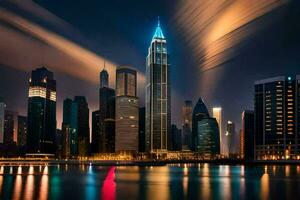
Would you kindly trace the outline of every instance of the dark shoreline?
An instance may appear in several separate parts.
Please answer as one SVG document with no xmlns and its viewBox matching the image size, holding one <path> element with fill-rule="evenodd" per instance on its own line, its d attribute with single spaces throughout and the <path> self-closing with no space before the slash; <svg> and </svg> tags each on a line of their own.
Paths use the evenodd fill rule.
<svg viewBox="0 0 300 200">
<path fill-rule="evenodd" d="M 52 159 L 46 160 L 43 159 L 39 160 L 38 159 L 34 160 L 9 159 L 8 159 L 0 159 L 0 165 L 41 165 L 45 164 L 52 165 L 87 165 L 110 166 L 164 166 L 170 164 L 202 164 L 206 163 L 218 165 L 245 165 L 249 166 L 254 165 L 300 165 L 300 161 L 296 160 L 264 161 L 266 160 L 253 161 L 231 160 L 176 160 L 154 161 L 128 161 L 106 160 L 56 160 Z"/>
</svg>

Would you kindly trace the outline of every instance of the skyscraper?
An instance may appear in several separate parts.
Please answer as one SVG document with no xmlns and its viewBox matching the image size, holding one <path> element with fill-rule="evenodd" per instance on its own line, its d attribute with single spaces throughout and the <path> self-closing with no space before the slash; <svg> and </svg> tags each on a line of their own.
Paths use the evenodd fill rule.
<svg viewBox="0 0 300 200">
<path fill-rule="evenodd" d="M 94 153 L 99 153 L 100 151 L 100 139 L 101 141 L 100 134 L 100 110 L 95 110 L 97 111 L 92 112 L 92 135 L 91 152 Z"/>
<path fill-rule="evenodd" d="M 145 99 L 146 107 L 146 151 L 151 152 L 162 153 L 167 151 L 168 147 L 168 141 L 171 141 L 170 133 L 171 125 L 171 98 L 170 75 L 170 66 L 168 56 L 167 47 L 167 43 L 160 26 L 160 22 L 158 20 L 158 24 L 151 42 L 150 46 L 148 50 L 148 55 L 146 61 L 146 95 Z"/>
<path fill-rule="evenodd" d="M 46 68 L 42 67 L 32 71 L 32 75 L 29 81 L 29 87 L 28 110 L 28 124 L 27 147 L 27 153 L 38 153 L 55 154 L 55 144 L 56 122 L 56 82 L 53 73 Z"/>
<path fill-rule="evenodd" d="M 109 83 L 109 77 L 108 73 L 105 69 L 105 61 L 104 63 L 104 67 L 102 71 L 100 73 L 100 88 L 107 87 L 108 87 Z"/>
<path fill-rule="evenodd" d="M 68 98 L 64 100 L 63 105 L 63 112 L 62 133 L 62 156 L 64 157 L 77 156 L 78 154 L 78 106 L 76 102 L 75 102 L 71 99 Z"/>
<path fill-rule="evenodd" d="M 231 121 L 227 121 L 227 123 L 225 135 L 226 145 L 225 151 L 226 153 L 224 154 L 229 155 L 237 153 L 236 150 L 236 145 L 235 140 L 236 142 L 235 137 L 236 139 L 235 124 Z"/>
<path fill-rule="evenodd" d="M 4 125 L 4 143 L 7 144 L 17 143 L 18 127 L 18 113 L 13 111 L 7 110 L 5 110 L 5 115 L 4 120 L 5 118 Z"/>
<path fill-rule="evenodd" d="M 139 147 L 139 152 L 145 152 L 145 107 L 141 107 L 140 109 L 139 107 L 139 143 L 138 141 Z"/>
<path fill-rule="evenodd" d="M 219 127 L 220 139 L 220 149 L 222 155 L 224 150 L 224 145 L 222 139 L 224 137 L 222 131 L 222 108 L 220 107 L 213 107 L 213 119 L 214 117 L 217 121 Z"/>
<path fill-rule="evenodd" d="M 261 80 L 255 82 L 255 109 L 254 113 L 255 117 L 255 159 L 296 159 L 300 158 L 300 142 L 299 138 L 300 122 L 299 124 L 300 106 L 300 76 L 292 77 L 287 77 L 282 76 Z"/>
<path fill-rule="evenodd" d="M 242 126 L 241 135 L 240 150 L 241 158 L 243 158 L 246 160 L 250 160 L 254 159 L 254 139 L 255 141 L 254 132 L 254 111 L 246 110 L 242 112 Z"/>
<path fill-rule="evenodd" d="M 201 98 L 199 98 L 199 99 L 193 110 L 193 115 L 192 132 L 193 150 L 203 155 L 204 156 L 214 156 L 220 153 L 220 146 L 219 129 L 218 124 L 215 118 L 211 118 L 205 105 Z"/>
<path fill-rule="evenodd" d="M 78 155 L 81 156 L 88 156 L 89 152 L 89 137 L 90 133 L 89 124 L 89 109 L 88 104 L 85 97 L 83 96 L 75 96 L 74 101 L 77 105 L 77 111 L 78 111 L 77 115 L 77 119 L 78 127 L 77 125 L 78 131 Z"/>
<path fill-rule="evenodd" d="M 115 148 L 116 152 L 124 151 L 131 152 L 138 152 L 138 140 L 139 110 L 137 94 L 137 72 L 131 68 L 125 67 L 119 67 L 116 72 L 116 127 Z"/>
<path fill-rule="evenodd" d="M 19 114 L 18 119 L 18 136 L 17 143 L 18 141 L 18 146 L 24 146 L 26 145 L 27 129 L 27 117 L 23 116 L 20 116 Z"/>
<path fill-rule="evenodd" d="M 0 144 L 4 142 L 4 116 L 5 108 L 5 104 L 2 99 L 1 97 L 0 99 Z"/>
<path fill-rule="evenodd" d="M 171 132 L 173 137 L 172 138 L 173 142 L 172 140 L 172 149 L 170 150 L 177 151 L 181 151 L 182 149 L 182 133 L 180 129 L 179 130 L 175 124 L 172 124 L 171 127 Z"/>
<path fill-rule="evenodd" d="M 115 142 L 114 140 L 115 136 L 115 90 L 111 88 L 108 87 L 109 80 L 109 76 L 106 70 L 104 69 L 103 69 L 100 74 L 100 80 L 99 99 L 100 121 L 100 130 L 99 137 L 95 139 L 99 140 L 99 149 L 98 153 L 103 152 L 114 152 L 115 146 L 114 148 Z"/>
<path fill-rule="evenodd" d="M 183 106 L 182 109 L 183 126 L 182 129 L 182 141 L 183 149 L 185 150 L 189 150 L 191 149 L 192 137 L 192 101 L 186 100 L 188 101 L 185 101 Z"/>
</svg>

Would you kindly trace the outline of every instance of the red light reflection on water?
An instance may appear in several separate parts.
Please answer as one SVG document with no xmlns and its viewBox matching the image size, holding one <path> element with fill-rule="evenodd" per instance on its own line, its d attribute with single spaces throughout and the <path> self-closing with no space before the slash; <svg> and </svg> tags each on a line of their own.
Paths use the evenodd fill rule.
<svg viewBox="0 0 300 200">
<path fill-rule="evenodd" d="M 108 172 L 106 177 L 103 183 L 101 191 L 101 199 L 104 200 L 115 200 L 116 189 L 115 176 L 115 167 L 111 167 Z"/>
</svg>

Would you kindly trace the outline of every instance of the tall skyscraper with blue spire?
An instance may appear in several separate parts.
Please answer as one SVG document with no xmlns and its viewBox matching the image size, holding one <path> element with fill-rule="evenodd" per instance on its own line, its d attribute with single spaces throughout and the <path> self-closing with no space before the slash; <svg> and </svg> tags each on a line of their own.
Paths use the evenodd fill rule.
<svg viewBox="0 0 300 200">
<path fill-rule="evenodd" d="M 168 148 L 171 144 L 171 129 L 171 101 L 170 94 L 171 96 L 170 83 L 170 67 L 167 49 L 167 43 L 161 28 L 159 18 L 158 23 L 149 48 L 148 51 L 148 55 L 146 61 L 146 106 L 146 151 L 153 153 L 160 153 L 167 152 Z"/>
</svg>

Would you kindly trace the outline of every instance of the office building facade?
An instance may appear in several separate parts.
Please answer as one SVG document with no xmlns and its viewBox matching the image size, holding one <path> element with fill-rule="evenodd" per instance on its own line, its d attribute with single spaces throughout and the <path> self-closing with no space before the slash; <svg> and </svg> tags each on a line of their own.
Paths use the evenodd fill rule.
<svg viewBox="0 0 300 200">
<path fill-rule="evenodd" d="M 255 138 L 254 131 L 254 111 L 246 110 L 242 112 L 242 127 L 240 137 L 241 138 L 240 143 L 240 155 L 242 159 L 249 160 L 253 160 L 254 158 L 254 142 Z"/>
<path fill-rule="evenodd" d="M 56 122 L 56 82 L 53 73 L 46 68 L 42 67 L 32 71 L 31 79 L 30 77 L 29 82 L 28 109 L 28 124 L 27 147 L 27 153 L 51 154 L 55 154 L 56 145 L 55 144 Z"/>
<path fill-rule="evenodd" d="M 292 77 L 287 77 L 282 76 L 261 80 L 255 82 L 255 155 L 255 159 L 300 159 L 300 154 L 299 119 L 300 109 L 299 111 L 300 99 L 299 91 L 300 85 L 300 76 Z"/>
<path fill-rule="evenodd" d="M 4 141 L 4 114 L 6 105 L 5 104 L 2 99 L 1 97 L 0 100 L 0 143 L 1 145 Z"/>
<path fill-rule="evenodd" d="M 116 152 L 134 152 L 132 153 L 138 152 L 138 148 L 139 114 L 139 107 L 137 93 L 137 72 L 131 68 L 125 67 L 119 67 L 116 72 L 116 126 L 115 149 Z"/>
<path fill-rule="evenodd" d="M 171 100 L 170 67 L 168 55 L 166 38 L 164 36 L 159 21 L 158 25 L 152 39 L 151 44 L 148 50 L 148 55 L 146 61 L 146 92 L 145 96 L 146 112 L 146 151 L 154 153 L 162 153 L 167 152 L 169 146 L 168 144 L 171 140 Z"/>
<path fill-rule="evenodd" d="M 18 119 L 18 137 L 17 142 L 18 146 L 22 146 L 22 147 L 26 145 L 27 129 L 27 117 L 25 116 L 20 116 L 19 114 Z"/>
</svg>

